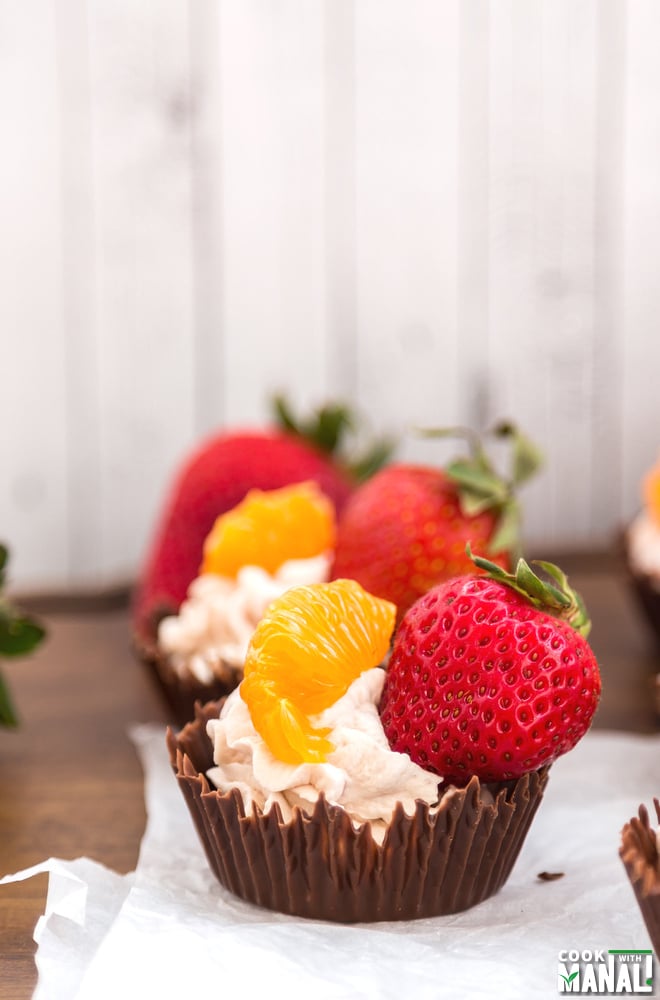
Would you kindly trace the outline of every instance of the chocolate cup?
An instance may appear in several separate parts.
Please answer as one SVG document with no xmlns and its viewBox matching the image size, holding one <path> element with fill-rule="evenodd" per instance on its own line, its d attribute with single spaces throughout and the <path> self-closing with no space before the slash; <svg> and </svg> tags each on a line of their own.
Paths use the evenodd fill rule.
<svg viewBox="0 0 660 1000">
<path fill-rule="evenodd" d="M 196 707 L 196 718 L 178 734 L 168 731 L 167 740 L 171 763 L 212 869 L 223 886 L 246 901 L 287 914 L 344 923 L 401 920 L 451 914 L 471 907 L 497 892 L 507 881 L 547 784 L 548 766 L 512 781 L 485 786 L 474 776 L 466 787 L 446 793 L 435 813 L 424 803 L 418 801 L 414 815 L 409 817 L 398 805 L 381 844 L 375 842 L 368 822 L 356 828 L 345 810 L 320 797 L 310 815 L 296 809 L 290 822 L 285 822 L 277 805 L 266 814 L 256 808 L 247 816 L 238 790 L 222 793 L 212 787 L 204 773 L 213 766 L 212 745 L 206 733 L 207 720 L 217 718 L 222 702 Z"/>
<path fill-rule="evenodd" d="M 157 687 L 173 721 L 181 727 L 194 718 L 196 703 L 218 700 L 227 696 L 241 681 L 244 672 L 227 665 L 225 670 L 209 684 L 203 683 L 190 670 L 182 674 L 173 665 L 170 659 L 157 644 L 157 633 L 159 621 L 168 614 L 176 613 L 172 608 L 161 608 L 153 620 L 153 629 L 141 634 L 137 633 L 133 634 L 133 648 L 136 655 Z"/>
<path fill-rule="evenodd" d="M 642 803 L 639 807 L 638 817 L 634 817 L 623 827 L 619 854 L 623 863 L 650 936 L 656 955 L 660 959 L 660 857 L 656 832 L 651 827 L 648 810 Z M 660 824 L 660 801 L 656 798 L 654 803 L 657 819 Z"/>
<path fill-rule="evenodd" d="M 641 615 L 648 627 L 650 634 L 654 638 L 656 652 L 660 654 L 660 579 L 640 571 L 632 565 L 629 555 L 629 546 L 628 533 L 624 532 L 622 539 L 622 546 L 628 578 L 635 601 Z M 650 682 L 651 693 L 656 715 L 660 721 L 660 672 Z"/>
<path fill-rule="evenodd" d="M 640 610 L 648 624 L 655 639 L 657 645 L 660 649 L 660 588 L 660 581 L 656 581 L 653 577 L 633 569 L 628 562 L 628 573 L 633 592 Z"/>
<path fill-rule="evenodd" d="M 629 529 L 622 533 L 620 546 L 623 553 L 628 576 L 636 602 L 641 613 L 647 622 L 658 645 L 660 648 L 660 579 L 638 569 L 632 562 L 630 556 L 630 550 Z"/>
</svg>

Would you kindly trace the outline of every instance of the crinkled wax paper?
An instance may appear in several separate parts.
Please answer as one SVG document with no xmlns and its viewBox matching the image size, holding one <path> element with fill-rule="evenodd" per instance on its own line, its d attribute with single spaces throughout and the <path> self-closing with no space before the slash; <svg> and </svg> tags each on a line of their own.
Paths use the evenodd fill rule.
<svg viewBox="0 0 660 1000">
<path fill-rule="evenodd" d="M 509 881 L 497 896 L 462 914 L 413 922 L 344 926 L 293 918 L 258 909 L 229 895 L 212 876 L 167 759 L 162 728 L 147 724 L 131 731 L 144 765 L 148 820 L 136 872 L 122 877 L 87 859 L 66 862 L 54 859 L 5 880 L 21 879 L 44 870 L 51 872 L 46 912 L 37 925 L 39 983 L 34 997 L 43 1000 L 202 996 L 232 998 L 392 998 L 505 998 L 556 997 L 558 993 L 558 952 L 563 949 L 649 949 L 650 942 L 618 854 L 621 827 L 639 808 L 660 793 L 660 738 L 592 731 L 575 750 L 553 765 L 548 789 Z M 564 872 L 554 881 L 538 880 L 539 872 Z"/>
</svg>

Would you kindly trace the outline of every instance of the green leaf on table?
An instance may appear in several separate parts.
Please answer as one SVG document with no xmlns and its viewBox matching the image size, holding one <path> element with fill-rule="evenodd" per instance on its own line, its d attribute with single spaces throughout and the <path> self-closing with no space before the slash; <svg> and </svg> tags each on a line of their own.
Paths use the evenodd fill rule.
<svg viewBox="0 0 660 1000">
<path fill-rule="evenodd" d="M 18 719 L 14 710 L 7 686 L 1 674 L 0 675 L 0 725 L 13 728 L 18 725 Z"/>
<path fill-rule="evenodd" d="M 6 606 L 0 606 L 0 656 L 21 656 L 33 651 L 45 636 L 45 629 L 32 619 Z"/>
<path fill-rule="evenodd" d="M 0 598 L 0 657 L 20 657 L 32 652 L 45 636 L 45 629 L 36 621 L 15 607 L 8 600 Z M 0 674 L 0 727 L 17 727 L 18 719 L 12 703 L 7 683 Z M 5 582 L 5 572 L 9 556 L 8 548 L 0 542 L 0 591 L 3 587 Z"/>
</svg>

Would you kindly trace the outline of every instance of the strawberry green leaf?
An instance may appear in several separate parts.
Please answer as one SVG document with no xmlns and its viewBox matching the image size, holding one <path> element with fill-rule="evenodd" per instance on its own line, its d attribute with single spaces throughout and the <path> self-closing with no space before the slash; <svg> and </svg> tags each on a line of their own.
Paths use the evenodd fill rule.
<svg viewBox="0 0 660 1000">
<path fill-rule="evenodd" d="M 346 431 L 353 427 L 354 421 L 349 408 L 339 404 L 329 404 L 316 410 L 308 420 L 303 422 L 297 419 L 286 399 L 283 395 L 276 395 L 272 401 L 276 421 L 282 429 L 301 436 L 322 451 L 333 455 L 338 449 Z"/>
<path fill-rule="evenodd" d="M 519 559 L 516 569 L 516 580 L 521 590 L 544 605 L 550 608 L 563 609 L 570 606 L 570 599 L 553 586 L 542 581 L 531 569 L 524 559 Z"/>
<path fill-rule="evenodd" d="M 556 565 L 546 561 L 539 560 L 535 560 L 534 565 L 538 566 L 559 585 L 559 587 L 565 590 L 568 586 L 568 579 L 565 573 Z"/>
<path fill-rule="evenodd" d="M 421 436 L 431 438 L 461 438 L 467 441 L 470 451 L 470 463 L 472 467 L 487 472 L 494 473 L 493 467 L 489 460 L 479 435 L 469 428 L 457 426 L 442 428 L 417 428 L 416 432 Z"/>
<path fill-rule="evenodd" d="M 461 437 L 467 440 L 470 448 L 470 457 L 459 458 L 449 463 L 445 469 L 446 475 L 456 485 L 461 511 L 467 517 L 476 516 L 488 510 L 494 511 L 498 515 L 493 535 L 488 546 L 488 553 L 507 552 L 513 558 L 519 555 L 521 515 L 515 496 L 517 487 L 529 479 L 541 464 L 541 454 L 534 444 L 510 422 L 501 422 L 492 429 L 492 437 L 510 440 L 512 450 L 512 472 L 509 480 L 500 475 L 489 460 L 479 435 L 466 428 L 456 427 L 421 430 L 423 436 L 431 438 Z"/>
<path fill-rule="evenodd" d="M 515 443 L 513 456 L 514 460 L 513 473 L 512 479 L 515 486 L 519 486 L 534 476 L 542 465 L 543 461 L 541 453 L 531 441 L 521 435 L 518 435 Z"/>
<path fill-rule="evenodd" d="M 351 460 L 349 467 L 353 475 L 358 483 L 364 482 L 390 461 L 396 447 L 396 442 L 390 438 L 383 438 L 373 444 L 363 455 Z"/>
<path fill-rule="evenodd" d="M 570 586 L 567 575 L 554 564 L 545 561 L 535 560 L 533 564 L 538 566 L 557 583 L 562 593 L 571 595 L 571 617 L 566 616 L 570 624 L 586 638 L 590 634 L 591 624 L 587 610 L 581 595 Z"/>
<path fill-rule="evenodd" d="M 363 454 L 356 457 L 346 454 L 346 438 L 351 433 L 356 433 L 358 429 L 358 421 L 350 408 L 342 404 L 330 403 L 315 410 L 309 419 L 302 421 L 296 418 L 284 395 L 275 395 L 271 401 L 276 424 L 282 429 L 302 438 L 314 447 L 327 454 L 334 457 L 360 482 L 369 478 L 390 460 L 397 444 L 393 439 L 382 437 L 370 443 Z"/>
<path fill-rule="evenodd" d="M 489 553 L 494 554 L 501 552 L 509 552 L 516 556 L 518 556 L 520 531 L 520 513 L 518 505 L 514 500 L 504 506 L 500 515 L 494 532 L 488 546 Z"/>
<path fill-rule="evenodd" d="M 468 543 L 465 551 L 478 568 L 482 569 L 493 579 L 508 586 L 526 598 L 531 604 L 550 615 L 564 620 L 587 639 L 591 625 L 584 603 L 578 592 L 571 588 L 566 577 L 558 567 L 544 562 L 541 567 L 561 586 L 556 587 L 538 577 L 524 559 L 520 558 L 516 566 L 515 574 L 510 573 L 491 561 L 481 556 L 473 554 Z"/>
<path fill-rule="evenodd" d="M 446 475 L 461 487 L 469 490 L 491 501 L 490 506 L 505 502 L 508 498 L 509 494 L 507 486 L 495 473 L 476 468 L 466 460 L 457 460 L 450 463 L 446 469 Z"/>
<path fill-rule="evenodd" d="M 18 719 L 13 706 L 7 685 L 0 673 L 0 725 L 13 728 L 18 725 Z"/>
<path fill-rule="evenodd" d="M 495 437 L 511 439 L 512 443 L 512 469 L 511 482 L 514 487 L 520 486 L 534 475 L 543 463 L 543 456 L 537 446 L 512 423 L 504 421 L 497 424 L 493 430 Z"/>
<path fill-rule="evenodd" d="M 275 395 L 272 400 L 272 405 L 277 424 L 283 429 L 298 434 L 302 433 L 300 428 L 284 395 Z"/>
<path fill-rule="evenodd" d="M 468 517 L 475 517 L 483 512 L 492 508 L 493 504 L 491 498 L 487 496 L 482 496 L 465 489 L 459 491 L 459 500 L 461 512 Z"/>
<path fill-rule="evenodd" d="M 5 568 L 7 564 L 8 558 L 8 549 L 4 545 L 0 543 L 0 590 L 4 584 L 5 580 Z"/>
<path fill-rule="evenodd" d="M 305 436 L 323 451 L 332 454 L 338 451 L 347 430 L 353 428 L 353 418 L 347 407 L 330 404 L 317 410 L 315 416 L 305 427 Z"/>
</svg>

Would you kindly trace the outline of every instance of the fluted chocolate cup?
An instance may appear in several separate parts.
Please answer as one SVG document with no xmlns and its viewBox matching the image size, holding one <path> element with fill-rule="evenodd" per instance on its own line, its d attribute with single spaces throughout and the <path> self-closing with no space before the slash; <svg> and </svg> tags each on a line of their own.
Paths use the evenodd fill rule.
<svg viewBox="0 0 660 1000">
<path fill-rule="evenodd" d="M 276 805 L 267 814 L 256 808 L 247 816 L 238 790 L 222 793 L 212 787 L 205 774 L 213 766 L 212 745 L 206 733 L 207 720 L 217 718 L 222 702 L 196 708 L 195 719 L 176 734 L 168 730 L 167 740 L 171 763 L 212 869 L 223 886 L 244 900 L 286 914 L 345 923 L 399 920 L 449 914 L 464 910 L 493 895 L 504 885 L 517 858 L 547 783 L 548 767 L 511 781 L 483 786 L 475 776 L 464 789 L 447 791 L 436 811 L 419 801 L 411 818 L 398 805 L 381 844 L 373 838 L 369 822 L 356 828 L 345 810 L 320 798 L 309 815 L 297 810 L 287 823 Z"/>
<path fill-rule="evenodd" d="M 621 836 L 620 855 L 650 936 L 656 954 L 660 959 L 660 855 L 657 832 L 652 828 L 647 808 L 643 804 L 639 806 L 638 815 L 625 824 Z M 657 819 L 660 824 L 660 801 L 656 798 L 654 803 Z"/>
<path fill-rule="evenodd" d="M 656 650 L 660 652 L 660 579 L 640 570 L 630 558 L 630 545 L 628 533 L 624 532 L 622 546 L 628 577 L 633 595 L 641 616 L 645 621 L 652 636 L 655 641 Z M 656 715 L 660 720 L 660 673 L 656 673 L 654 677 L 649 678 L 649 687 Z"/>
<path fill-rule="evenodd" d="M 172 608 L 162 608 L 153 618 L 153 626 L 149 631 L 133 634 L 133 647 L 136 655 L 145 667 L 165 702 L 172 721 L 180 728 L 195 717 L 195 705 L 199 702 L 204 703 L 226 697 L 242 680 L 243 672 L 230 664 L 220 663 L 216 665 L 214 679 L 209 683 L 204 683 L 188 669 L 181 671 L 174 666 L 168 654 L 159 647 L 157 640 L 158 624 L 165 616 L 176 613 Z"/>
<path fill-rule="evenodd" d="M 659 647 L 660 647 L 660 577 L 656 577 L 638 567 L 631 555 L 632 548 L 631 541 L 631 527 L 623 531 L 620 540 L 620 546 L 634 597 L 641 614 L 646 621 Z"/>
<path fill-rule="evenodd" d="M 628 562 L 628 574 L 639 609 L 646 620 L 658 646 L 660 646 L 660 581 L 637 569 Z"/>
</svg>

